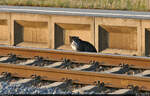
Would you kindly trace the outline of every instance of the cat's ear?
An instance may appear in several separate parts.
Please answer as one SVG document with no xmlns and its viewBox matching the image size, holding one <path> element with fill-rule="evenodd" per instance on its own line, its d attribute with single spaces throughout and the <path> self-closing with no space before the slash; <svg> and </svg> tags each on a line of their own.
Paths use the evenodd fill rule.
<svg viewBox="0 0 150 96">
<path fill-rule="evenodd" d="M 73 38 L 78 39 L 80 38 L 77 36 L 73 36 Z"/>
</svg>

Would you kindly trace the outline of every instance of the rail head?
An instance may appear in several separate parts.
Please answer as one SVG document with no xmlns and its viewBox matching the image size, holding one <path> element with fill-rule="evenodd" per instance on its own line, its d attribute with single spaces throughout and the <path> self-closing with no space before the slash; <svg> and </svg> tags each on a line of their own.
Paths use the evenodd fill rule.
<svg viewBox="0 0 150 96">
<path fill-rule="evenodd" d="M 88 64 L 92 61 L 98 62 L 100 63 L 102 62 L 107 65 L 115 66 L 119 66 L 119 64 L 124 63 L 122 64 L 127 64 L 131 67 L 137 68 L 150 69 L 150 58 L 148 57 L 135 56 L 119 55 L 104 54 L 98 53 L 79 52 L 66 51 L 60 50 L 49 49 L 31 48 L 16 47 L 12 46 L 0 46 L 0 55 L 4 55 L 13 54 L 23 57 L 30 58 L 34 58 L 32 57 L 39 56 L 45 58 L 45 59 L 63 61 L 61 60 L 68 59 L 74 62 L 88 63 Z"/>
<path fill-rule="evenodd" d="M 73 80 L 75 84 L 76 83 L 89 84 L 93 84 L 98 81 L 104 82 L 106 85 L 106 86 L 110 87 L 123 88 L 129 88 L 127 87 L 131 85 L 134 86 L 138 86 L 139 88 L 139 90 L 143 90 L 150 91 L 150 81 L 149 83 L 150 78 L 142 77 L 144 78 L 139 77 L 123 75 L 110 74 L 102 73 L 91 72 L 87 72 L 81 71 L 83 72 L 69 70 L 63 69 L 65 70 L 53 68 L 38 67 L 36 66 L 26 66 L 22 65 L 8 64 L 0 64 L 0 73 L 7 72 L 7 73 L 11 73 L 12 76 L 19 77 L 31 78 L 32 75 L 40 76 L 43 80 L 47 80 L 62 81 L 64 78 Z"/>
</svg>

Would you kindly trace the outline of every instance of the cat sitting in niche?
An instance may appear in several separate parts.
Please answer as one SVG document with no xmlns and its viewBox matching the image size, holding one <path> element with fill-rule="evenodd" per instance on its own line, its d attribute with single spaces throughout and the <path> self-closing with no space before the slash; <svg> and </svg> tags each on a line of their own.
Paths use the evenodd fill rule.
<svg viewBox="0 0 150 96">
<path fill-rule="evenodd" d="M 80 38 L 76 36 L 72 36 L 71 38 L 70 36 L 71 42 L 71 46 L 73 50 L 81 52 L 97 52 L 95 47 L 90 43 L 86 41 L 81 40 Z"/>
</svg>

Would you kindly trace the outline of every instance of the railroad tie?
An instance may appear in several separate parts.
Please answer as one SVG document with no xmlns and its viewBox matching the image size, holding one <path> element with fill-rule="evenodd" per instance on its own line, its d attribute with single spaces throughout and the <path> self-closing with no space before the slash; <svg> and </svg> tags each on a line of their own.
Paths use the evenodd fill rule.
<svg viewBox="0 0 150 96">
<path fill-rule="evenodd" d="M 1 57 L 0 60 L 0 62 L 3 61 L 7 60 L 9 57 Z"/>
<path fill-rule="evenodd" d="M 64 62 L 56 62 L 47 66 L 43 66 L 46 67 L 50 68 L 54 67 L 59 66 Z"/>
<path fill-rule="evenodd" d="M 30 59 L 24 62 L 19 63 L 19 65 L 27 65 L 35 62 L 35 60 L 34 59 Z"/>
<path fill-rule="evenodd" d="M 134 75 L 136 76 L 141 76 L 142 77 L 143 76 L 150 75 L 150 70 L 146 70 L 140 73 Z"/>
<path fill-rule="evenodd" d="M 71 70 L 83 70 L 91 67 L 93 65 L 85 65 L 78 67 Z"/>
<path fill-rule="evenodd" d="M 3 75 L 0 75 L 0 78 L 3 78 Z"/>
<path fill-rule="evenodd" d="M 64 84 L 64 82 L 54 82 L 54 83 L 47 85 L 39 87 L 41 88 L 50 88 L 60 86 Z"/>
<path fill-rule="evenodd" d="M 0 89 L 4 88 L 2 86 L 0 82 Z M 3 78 L 3 75 L 0 75 L 0 78 Z"/>
<path fill-rule="evenodd" d="M 10 83 L 11 85 L 16 84 L 23 84 L 31 81 L 33 79 L 20 79 L 20 80 L 13 82 Z"/>
<path fill-rule="evenodd" d="M 90 85 L 77 89 L 76 89 L 71 92 L 75 93 L 79 93 L 82 94 L 86 91 L 90 90 L 96 87 L 97 86 L 91 85 Z"/>
<path fill-rule="evenodd" d="M 3 75 L 0 75 L 0 79 L 2 79 L 4 76 Z M 0 80 L 0 81 L 2 81 Z"/>
<path fill-rule="evenodd" d="M 123 68 L 121 67 L 115 67 L 108 70 L 102 72 L 104 73 L 113 73 L 121 70 Z"/>
<path fill-rule="evenodd" d="M 130 94 L 132 91 L 132 89 L 119 89 L 113 92 L 107 94 Z"/>
</svg>

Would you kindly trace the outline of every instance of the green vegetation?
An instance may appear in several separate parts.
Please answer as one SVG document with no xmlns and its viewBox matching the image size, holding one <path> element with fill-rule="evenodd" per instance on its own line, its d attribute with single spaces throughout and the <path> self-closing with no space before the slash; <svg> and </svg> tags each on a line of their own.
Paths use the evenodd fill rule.
<svg viewBox="0 0 150 96">
<path fill-rule="evenodd" d="M 148 0 L 0 0 L 0 5 L 10 5 L 27 6 L 33 6 L 50 7 L 54 7 L 71 8 L 84 8 L 101 9 L 111 9 L 122 10 L 126 10 L 143 11 L 149 11 L 150 7 L 150 1 Z"/>
</svg>

